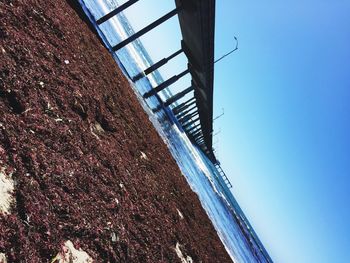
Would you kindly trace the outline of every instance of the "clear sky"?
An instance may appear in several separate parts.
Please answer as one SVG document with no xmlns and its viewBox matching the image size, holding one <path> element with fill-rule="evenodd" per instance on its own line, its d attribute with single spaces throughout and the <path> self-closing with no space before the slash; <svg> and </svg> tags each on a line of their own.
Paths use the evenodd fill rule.
<svg viewBox="0 0 350 263">
<path fill-rule="evenodd" d="M 215 66 L 215 80 L 214 115 L 220 115 L 224 107 L 225 115 L 214 122 L 215 130 L 220 132 L 214 139 L 218 157 L 233 186 L 232 191 L 272 258 L 276 262 L 350 262 L 350 79 L 350 0 L 288 0 L 280 1 L 218 0 L 216 4 L 216 58 L 234 47 L 233 35 L 239 39 L 239 50 Z M 141 39 L 155 61 L 168 55 L 180 47 L 177 18 L 173 18 Z M 173 8 L 173 0 L 142 0 L 126 12 L 133 26 L 138 29 Z M 184 58 L 179 57 L 162 69 L 162 74 L 169 77 L 182 71 L 186 66 Z M 189 80 L 185 78 L 174 86 L 182 89 L 190 85 Z"/>
</svg>

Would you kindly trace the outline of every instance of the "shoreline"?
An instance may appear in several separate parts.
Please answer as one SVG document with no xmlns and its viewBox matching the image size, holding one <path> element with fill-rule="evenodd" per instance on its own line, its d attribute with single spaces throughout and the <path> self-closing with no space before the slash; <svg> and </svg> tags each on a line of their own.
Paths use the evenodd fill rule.
<svg viewBox="0 0 350 263">
<path fill-rule="evenodd" d="M 19 262 L 26 259 L 30 262 L 49 262 L 65 249 L 65 244 L 84 250 L 94 262 L 181 262 L 189 257 L 195 262 L 232 262 L 198 199 L 197 194 L 193 193 L 165 144 L 155 130 L 126 79 L 105 47 L 72 7 L 75 1 L 29 0 L 0 5 L 2 20 L 0 31 L 1 43 L 0 130 L 0 169 L 14 180 L 13 200 L 8 214 L 0 213 L 0 255 L 5 255 L 8 262 Z"/>
</svg>

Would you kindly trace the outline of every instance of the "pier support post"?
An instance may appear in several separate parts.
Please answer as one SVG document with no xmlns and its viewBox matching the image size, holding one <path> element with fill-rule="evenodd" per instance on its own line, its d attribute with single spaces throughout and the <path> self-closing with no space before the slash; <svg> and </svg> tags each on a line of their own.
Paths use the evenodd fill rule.
<svg viewBox="0 0 350 263">
<path fill-rule="evenodd" d="M 199 114 L 199 112 L 197 111 L 192 113 L 188 115 L 187 115 L 180 119 L 179 120 L 180 123 L 183 124 L 190 120 L 192 118 Z"/>
<path fill-rule="evenodd" d="M 204 138 L 199 139 L 201 140 L 196 141 L 198 145 L 201 145 L 199 146 L 204 145 Z"/>
<path fill-rule="evenodd" d="M 190 126 L 194 123 L 199 120 L 199 115 L 198 118 L 194 119 L 194 120 L 190 118 L 183 122 L 180 122 L 181 124 L 185 129 L 186 126 L 186 128 Z"/>
<path fill-rule="evenodd" d="M 205 147 L 204 142 L 205 141 L 200 141 L 202 142 L 197 142 L 197 144 L 201 149 L 202 147 L 202 150 L 206 153 L 208 152 L 204 151 L 203 147 L 204 148 Z"/>
<path fill-rule="evenodd" d="M 199 135 L 201 136 L 197 136 L 197 137 L 193 139 L 197 144 L 203 137 L 202 136 L 204 135 Z"/>
<path fill-rule="evenodd" d="M 173 108 L 172 110 L 175 115 L 179 113 L 184 110 L 185 110 L 192 105 L 196 103 L 195 97 L 192 98 L 181 104 Z"/>
<path fill-rule="evenodd" d="M 99 25 L 105 22 L 114 16 L 125 10 L 125 9 L 129 7 L 135 3 L 139 1 L 140 0 L 130 0 L 119 6 L 115 9 L 97 20 L 96 23 Z"/>
<path fill-rule="evenodd" d="M 176 94 L 172 97 L 167 100 L 164 104 L 165 107 L 166 105 L 166 107 L 170 105 L 176 101 L 182 98 L 187 94 L 193 90 L 195 89 L 193 88 L 195 87 L 191 86 L 190 87 L 181 92 L 180 92 Z"/>
<path fill-rule="evenodd" d="M 192 125 L 197 121 L 199 120 L 199 117 L 197 117 L 197 118 L 189 122 L 184 125 L 183 126 L 184 129 L 186 129 L 186 128 L 191 126 Z"/>
<path fill-rule="evenodd" d="M 189 134 L 191 137 L 196 138 L 203 133 L 202 132 L 200 129 L 198 129 L 194 132 Z"/>
<path fill-rule="evenodd" d="M 186 111 L 183 111 L 176 115 L 177 118 L 179 119 L 191 112 L 191 111 L 197 107 L 197 105 L 194 105 L 193 107 Z"/>
<path fill-rule="evenodd" d="M 199 130 L 200 131 L 196 130 L 196 132 L 187 134 L 192 138 L 195 139 L 203 133 Z"/>
<path fill-rule="evenodd" d="M 133 78 L 133 80 L 134 82 L 151 73 L 167 63 L 168 61 L 172 59 L 178 55 L 183 52 L 182 48 L 180 49 L 169 56 L 169 57 L 161 59 L 161 60 L 149 67 L 141 73 L 140 73 Z"/>
<path fill-rule="evenodd" d="M 187 130 L 185 130 L 187 133 L 199 127 L 200 125 L 200 123 L 198 123 L 198 124 L 194 126 Z"/>
<path fill-rule="evenodd" d="M 166 88 L 177 81 L 178 80 L 190 72 L 189 69 L 188 69 L 177 75 L 176 75 L 165 81 L 159 85 L 148 92 L 146 92 L 143 96 L 144 98 L 148 98 L 154 94 L 157 93 Z"/>
<path fill-rule="evenodd" d="M 198 136 L 196 139 L 195 137 L 195 141 L 199 142 L 200 141 L 203 139 L 204 141 L 204 135 L 202 135 Z"/>
<path fill-rule="evenodd" d="M 113 51 L 117 51 L 136 39 L 140 37 L 148 32 L 161 24 L 169 19 L 175 15 L 180 11 L 180 7 L 178 7 L 168 13 L 157 20 L 153 22 L 149 25 L 137 32 L 133 35 L 126 39 L 122 41 L 118 44 L 113 47 L 112 49 Z"/>
</svg>

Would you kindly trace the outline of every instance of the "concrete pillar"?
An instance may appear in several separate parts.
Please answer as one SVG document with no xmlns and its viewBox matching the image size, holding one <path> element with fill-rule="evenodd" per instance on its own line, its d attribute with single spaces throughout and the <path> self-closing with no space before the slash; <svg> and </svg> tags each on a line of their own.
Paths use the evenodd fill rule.
<svg viewBox="0 0 350 263">
<path fill-rule="evenodd" d="M 148 32 L 158 26 L 172 17 L 177 14 L 180 10 L 180 8 L 175 8 L 175 9 L 171 11 L 157 20 L 152 23 L 144 28 L 137 32 L 133 35 L 126 39 L 122 41 L 111 49 L 114 51 L 117 51 L 136 39 L 140 37 Z"/>
<path fill-rule="evenodd" d="M 140 0 L 130 0 L 125 3 L 119 6 L 115 9 L 99 19 L 95 22 L 99 25 L 103 23 L 111 18 L 116 15 L 123 11 L 127 8 L 134 4 L 135 3 L 139 1 Z"/>
</svg>

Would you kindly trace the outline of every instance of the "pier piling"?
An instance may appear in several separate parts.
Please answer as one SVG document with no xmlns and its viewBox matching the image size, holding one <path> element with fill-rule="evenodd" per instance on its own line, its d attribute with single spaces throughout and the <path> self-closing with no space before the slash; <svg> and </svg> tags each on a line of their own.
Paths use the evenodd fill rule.
<svg viewBox="0 0 350 263">
<path fill-rule="evenodd" d="M 192 98 L 181 104 L 173 108 L 172 110 L 174 114 L 175 115 L 176 115 L 182 111 L 187 109 L 191 106 L 196 103 L 195 97 Z"/>
<path fill-rule="evenodd" d="M 171 85 L 187 74 L 189 73 L 189 69 L 187 69 L 178 75 L 176 75 L 165 81 L 159 85 L 148 92 L 146 92 L 143 96 L 144 98 L 148 98 L 154 94 L 157 93 Z"/>
<path fill-rule="evenodd" d="M 161 24 L 177 14 L 181 9 L 182 8 L 178 7 L 163 16 L 157 20 L 153 22 L 149 25 L 137 32 L 133 35 L 126 39 L 122 41 L 118 44 L 113 47 L 112 49 L 113 51 L 117 51 L 133 41 L 140 37 L 148 32 Z"/>
<path fill-rule="evenodd" d="M 195 87 L 191 86 L 190 87 L 181 92 L 180 92 L 176 94 L 172 97 L 167 100 L 164 104 L 165 107 L 166 105 L 166 107 L 170 105 L 178 100 L 182 98 L 187 94 L 193 90 L 194 88 Z"/>
<path fill-rule="evenodd" d="M 99 19 L 95 22 L 99 25 L 105 22 L 114 16 L 125 10 L 125 9 L 129 7 L 135 3 L 139 1 L 140 0 L 130 0 L 125 3 L 119 6 L 115 9 Z"/>
</svg>

